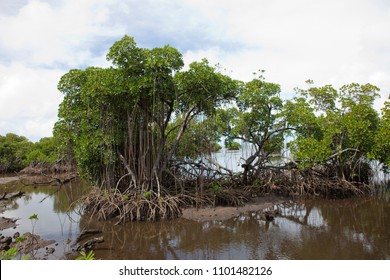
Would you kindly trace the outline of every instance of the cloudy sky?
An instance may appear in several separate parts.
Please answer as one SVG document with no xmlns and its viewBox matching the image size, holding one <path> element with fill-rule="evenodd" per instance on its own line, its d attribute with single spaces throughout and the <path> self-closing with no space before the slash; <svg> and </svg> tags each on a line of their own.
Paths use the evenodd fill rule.
<svg viewBox="0 0 390 280">
<path fill-rule="evenodd" d="M 126 34 L 134 37 L 139 46 L 151 48 L 169 44 L 179 49 L 187 63 L 206 57 L 211 63 L 219 63 L 230 72 L 232 77 L 246 81 L 254 78 L 252 73 L 260 69 L 266 70 L 265 76 L 267 81 L 279 83 L 285 96 L 291 96 L 294 87 L 304 87 L 304 80 L 311 79 L 319 86 L 331 83 L 336 87 L 353 82 L 374 84 L 381 88 L 381 99 L 377 101 L 376 108 L 380 108 L 390 94 L 390 1 L 384 0 L 189 0 L 0 0 L 0 136 L 10 132 L 26 136 L 33 141 L 37 141 L 42 137 L 51 136 L 53 125 L 57 119 L 58 104 L 63 100 L 57 89 L 57 84 L 61 76 L 73 68 L 84 68 L 88 66 L 108 66 L 105 56 L 110 46 Z"/>
</svg>

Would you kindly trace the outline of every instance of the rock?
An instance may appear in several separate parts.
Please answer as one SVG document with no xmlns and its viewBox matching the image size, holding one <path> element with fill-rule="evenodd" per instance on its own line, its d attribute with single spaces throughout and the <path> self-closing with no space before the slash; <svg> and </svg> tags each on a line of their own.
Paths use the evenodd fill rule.
<svg viewBox="0 0 390 280">
<path fill-rule="evenodd" d="M 12 242 L 12 238 L 10 237 L 6 237 L 2 236 L 1 240 L 0 238 L 0 243 L 3 244 L 10 245 Z"/>
<path fill-rule="evenodd" d="M 26 254 L 30 253 L 32 251 L 37 250 L 41 248 L 44 248 L 49 245 L 55 243 L 55 240 L 42 240 L 40 236 L 32 234 L 28 232 L 22 235 L 24 238 L 25 236 L 25 240 L 21 242 L 16 244 L 17 249 L 23 253 Z"/>
<path fill-rule="evenodd" d="M 264 213 L 264 214 L 267 221 L 273 221 L 274 220 L 274 216 L 271 212 L 267 211 Z"/>
<path fill-rule="evenodd" d="M 12 243 L 12 239 L 11 237 L 7 237 L 1 236 L 0 241 L 0 251 L 6 250 L 10 249 L 10 244 Z"/>
<path fill-rule="evenodd" d="M 55 249 L 51 247 L 50 248 L 46 247 L 46 254 L 53 254 L 55 251 Z"/>
<path fill-rule="evenodd" d="M 0 217 L 0 230 L 4 230 L 4 229 L 16 227 L 16 223 L 17 219 L 8 218 L 4 217 Z"/>
</svg>

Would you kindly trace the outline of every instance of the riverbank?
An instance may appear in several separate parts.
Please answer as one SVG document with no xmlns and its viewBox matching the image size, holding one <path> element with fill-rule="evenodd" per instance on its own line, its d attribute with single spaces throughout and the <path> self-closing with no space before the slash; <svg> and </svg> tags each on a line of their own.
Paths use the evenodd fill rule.
<svg viewBox="0 0 390 280">
<path fill-rule="evenodd" d="M 0 177 L 0 186 L 5 185 L 11 183 L 25 182 L 26 185 L 48 185 L 54 183 L 62 185 L 63 184 L 70 182 L 70 181 L 79 177 L 77 172 L 68 172 L 66 173 L 52 173 L 54 174 L 48 173 L 49 174 L 43 173 L 21 173 L 17 176 L 13 175 Z"/>
<path fill-rule="evenodd" d="M 0 177 L 0 185 L 2 185 L 7 184 L 11 182 L 18 181 L 20 180 L 20 177 L 14 176 L 10 177 Z"/>
</svg>

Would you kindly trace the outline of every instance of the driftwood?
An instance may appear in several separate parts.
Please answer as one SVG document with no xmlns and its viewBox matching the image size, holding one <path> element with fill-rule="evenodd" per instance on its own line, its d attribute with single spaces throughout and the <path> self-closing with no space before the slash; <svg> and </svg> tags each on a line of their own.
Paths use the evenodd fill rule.
<svg viewBox="0 0 390 280">
<path fill-rule="evenodd" d="M 76 250 L 79 251 L 83 250 L 90 249 L 95 245 L 99 243 L 103 243 L 104 241 L 104 237 L 103 236 L 99 237 L 93 238 L 89 240 L 83 244 L 78 246 Z"/>
<path fill-rule="evenodd" d="M 96 244 L 104 242 L 104 240 L 103 236 L 99 237 L 92 238 L 88 240 L 81 245 L 79 245 L 76 249 L 76 251 L 87 250 L 85 249 L 90 249 Z M 82 240 L 89 236 L 102 233 L 102 231 L 98 229 L 83 229 L 79 235 L 73 243 L 72 247 L 73 246 L 77 244 Z"/>
<path fill-rule="evenodd" d="M 16 227 L 16 223 L 17 219 L 2 217 L 0 217 L 0 231 L 8 228 Z"/>
<path fill-rule="evenodd" d="M 76 239 L 73 244 L 76 244 L 80 242 L 80 241 L 88 236 L 96 234 L 102 233 L 102 231 L 97 229 L 83 229 L 82 231 Z"/>
<path fill-rule="evenodd" d="M 53 176 L 42 173 L 41 174 L 41 175 L 53 179 L 51 180 L 50 181 L 41 183 L 33 182 L 35 184 L 50 184 L 54 182 L 56 182 L 61 186 L 72 181 L 74 179 L 78 177 L 78 174 L 71 174 L 71 176 L 67 178 L 62 179 L 58 177 Z"/>
<path fill-rule="evenodd" d="M 24 192 L 20 191 L 16 193 L 12 193 L 8 194 L 6 191 L 0 198 L 0 200 L 8 200 L 19 197 L 23 196 L 26 193 Z"/>
<path fill-rule="evenodd" d="M 205 160 L 209 161 L 208 162 L 216 167 L 218 172 L 221 173 L 220 169 L 227 171 L 231 177 L 232 175 L 233 177 L 233 173 L 232 170 L 229 169 L 221 165 L 215 160 L 209 157 L 205 157 Z"/>
</svg>

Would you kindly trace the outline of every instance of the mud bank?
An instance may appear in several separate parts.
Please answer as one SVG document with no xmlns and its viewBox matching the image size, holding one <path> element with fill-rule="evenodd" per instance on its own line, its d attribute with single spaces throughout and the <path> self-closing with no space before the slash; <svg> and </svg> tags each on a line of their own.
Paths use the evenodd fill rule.
<svg viewBox="0 0 390 280">
<path fill-rule="evenodd" d="M 8 218 L 4 217 L 0 217 L 0 231 L 5 229 L 14 227 L 14 229 L 17 225 L 16 223 L 17 219 Z M 1 208 L 0 210 L 1 212 Z"/>
<path fill-rule="evenodd" d="M 287 200 L 287 198 L 275 196 L 268 196 L 262 197 L 255 198 L 243 206 L 239 207 L 230 207 L 222 206 L 202 208 L 187 208 L 183 210 L 182 217 L 189 220 L 200 221 L 211 221 L 215 220 L 224 221 L 243 213 L 260 211 L 271 208 L 275 205 L 283 202 Z"/>
<path fill-rule="evenodd" d="M 18 181 L 20 180 L 20 178 L 15 176 L 11 177 L 0 177 L 0 185 L 5 184 L 7 184 L 11 182 Z"/>
</svg>

